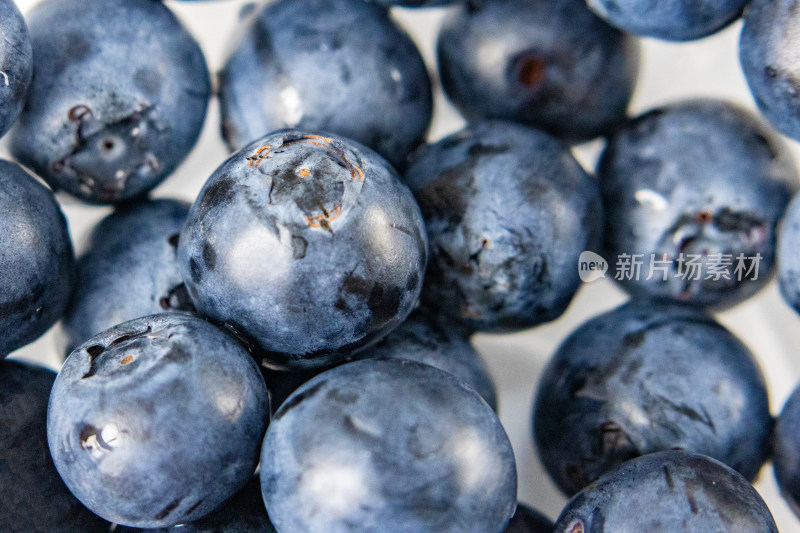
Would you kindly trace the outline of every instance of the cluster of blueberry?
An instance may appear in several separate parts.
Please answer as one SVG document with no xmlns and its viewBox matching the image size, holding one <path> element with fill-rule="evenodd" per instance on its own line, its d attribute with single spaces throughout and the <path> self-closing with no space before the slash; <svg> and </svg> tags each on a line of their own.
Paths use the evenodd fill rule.
<svg viewBox="0 0 800 533">
<path fill-rule="evenodd" d="M 717 99 L 678 102 L 630 119 L 626 113 L 638 73 L 637 35 L 672 40 L 693 40 L 715 32 L 744 14 L 740 59 L 756 102 L 775 129 L 800 141 L 798 18 L 793 0 L 512 0 L 276 0 L 248 7 L 216 87 L 222 111 L 222 134 L 233 154 L 214 171 L 193 203 L 147 197 L 188 155 L 200 133 L 213 87 L 201 48 L 167 6 L 156 0 L 43 0 L 23 18 L 12 0 L 0 0 L 0 127 L 15 158 L 46 181 L 48 188 L 16 163 L 0 161 L 0 495 L 0 531 L 90 532 L 126 531 L 491 533 L 778 532 L 771 513 L 751 483 L 770 457 L 787 501 L 800 508 L 800 388 L 776 421 L 771 415 L 765 381 L 751 351 L 708 313 L 747 300 L 777 271 L 785 300 L 800 313 L 800 206 L 798 173 L 779 136 L 749 112 Z M 617 275 L 632 301 L 584 324 L 564 341 L 542 375 L 533 411 L 533 436 L 548 474 L 571 500 L 555 524 L 517 501 L 517 469 L 510 441 L 498 417 L 495 385 L 469 338 L 477 332 L 520 332 L 562 316 L 580 286 L 579 256 L 590 249 L 609 257 L 644 257 L 644 270 L 660 269 L 664 276 Z M 470 124 L 432 144 L 424 144 L 433 111 L 432 81 L 416 45 L 391 18 L 388 6 L 451 6 L 437 42 L 442 87 Z M 116 209 L 95 227 L 78 260 L 54 190 Z M 34 341 L 60 319 L 65 336 L 65 361 L 59 373 L 5 356 Z M 593 177 L 573 157 L 570 145 L 601 136 L 608 142 Z M 684 257 L 694 256 L 712 276 L 687 276 Z M 735 267 L 761 275 L 735 276 Z"/>
</svg>

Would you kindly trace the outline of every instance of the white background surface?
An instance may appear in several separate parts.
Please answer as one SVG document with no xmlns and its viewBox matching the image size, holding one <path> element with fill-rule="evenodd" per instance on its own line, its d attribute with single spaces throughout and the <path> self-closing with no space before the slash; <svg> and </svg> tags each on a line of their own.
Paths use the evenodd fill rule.
<svg viewBox="0 0 800 533">
<path fill-rule="evenodd" d="M 501 336 L 479 335 L 474 342 L 488 362 L 499 391 L 500 415 L 515 449 L 519 476 L 519 499 L 556 518 L 565 502 L 539 465 L 530 434 L 530 415 L 532 400 L 541 369 L 562 339 L 581 322 L 624 301 L 625 295 L 609 281 L 602 280 L 583 287 L 565 315 L 554 323 L 523 333 Z M 642 68 L 631 111 L 637 113 L 661 104 L 691 96 L 714 96 L 731 100 L 750 108 L 754 106 L 740 70 L 736 54 L 740 24 L 735 25 L 716 36 L 691 44 L 673 44 L 643 40 Z M 773 281 L 763 292 L 734 309 L 719 315 L 719 319 L 743 340 L 758 357 L 768 382 L 773 413 L 777 413 L 800 377 L 800 356 L 796 347 L 800 338 L 800 318 L 782 302 Z M 246 2 L 239 0 L 222 0 L 205 2 L 168 2 L 200 42 L 212 72 L 217 71 L 222 64 L 236 25 L 238 11 Z M 205 180 L 227 156 L 219 131 L 219 106 L 212 101 L 203 133 L 197 147 L 178 171 L 155 191 L 155 195 L 193 200 Z M 437 29 L 445 10 L 397 10 L 395 15 L 417 41 L 435 79 L 434 45 Z M 782 532 L 800 531 L 800 523 L 780 497 L 774 482 L 771 466 L 766 465 L 756 486 L 766 499 Z M 59 199 L 68 218 L 73 239 L 79 252 L 89 228 L 109 209 L 83 206 L 68 197 L 59 195 Z M 58 369 L 60 362 L 56 333 L 52 331 L 35 343 L 17 352 L 12 356 L 40 361 Z M 437 88 L 435 121 L 429 139 L 434 140 L 461 127 L 464 123 Z M 590 170 L 603 143 L 595 142 L 576 151 L 579 158 Z M 36 0 L 15 0 L 24 13 L 36 4 Z M 796 160 L 800 161 L 800 145 L 790 142 Z M 8 158 L 4 143 L 0 148 L 0 155 Z"/>
</svg>

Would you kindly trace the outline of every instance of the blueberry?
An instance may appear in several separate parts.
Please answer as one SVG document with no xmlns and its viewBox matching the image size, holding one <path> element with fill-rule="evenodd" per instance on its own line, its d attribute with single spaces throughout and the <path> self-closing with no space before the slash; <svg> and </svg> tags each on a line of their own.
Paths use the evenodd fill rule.
<svg viewBox="0 0 800 533">
<path fill-rule="evenodd" d="M 75 281 L 75 264 L 72 245 L 64 216 L 51 191 L 37 181 L 16 164 L 0 160 L 0 211 L 3 215 L 0 224 L 0 358 L 38 338 L 61 317 L 67 305 Z"/>
<path fill-rule="evenodd" d="M 691 100 L 655 109 L 632 120 L 612 137 L 600 161 L 597 173 L 606 208 L 608 226 L 605 237 L 606 258 L 615 277 L 632 293 L 679 300 L 699 305 L 721 308 L 733 305 L 749 297 L 766 284 L 774 268 L 776 227 L 797 185 L 797 172 L 782 143 L 747 111 L 721 101 Z"/>
<path fill-rule="evenodd" d="M 243 26 L 237 30 L 237 42 L 219 77 L 224 136 L 233 151 L 277 129 L 325 130 L 351 138 L 372 148 L 401 168 L 406 157 L 423 139 L 432 116 L 432 91 L 426 67 L 413 42 L 391 19 L 385 8 L 360 0 L 283 0 L 266 3 L 242 22 Z"/>
<path fill-rule="evenodd" d="M 740 17 L 743 9 L 751 0 L 716 0 L 711 2 L 704 0 L 587 0 L 588 7 L 613 25 L 623 30 L 637 35 L 671 41 L 686 41 L 698 39 L 715 33 Z"/>
<path fill-rule="evenodd" d="M 306 368 L 326 366 L 346 359 L 352 350 L 377 340 L 405 320 L 419 297 L 427 255 L 427 240 L 423 221 L 413 197 L 384 159 L 357 143 L 331 135 L 282 130 L 262 138 L 231 157 L 211 176 L 192 207 L 179 244 L 179 262 L 190 296 L 199 312 L 228 325 L 267 352 L 265 364 L 276 367 Z"/>
<path fill-rule="evenodd" d="M 570 501 L 556 522 L 554 533 L 623 533 L 646 532 L 673 533 L 701 532 L 706 533 L 779 533 L 768 507 L 756 490 L 738 473 L 725 465 L 706 456 L 674 450 L 650 454 L 628 462 L 588 487 Z"/>
<path fill-rule="evenodd" d="M 797 100 L 798 86 L 797 80 L 800 75 L 800 43 L 795 36 L 800 29 L 800 14 L 797 3 L 791 0 L 753 0 L 746 12 L 739 45 L 739 54 L 740 62 L 751 92 L 760 110 L 775 128 L 796 140 L 800 140 L 800 105 Z"/>
<path fill-rule="evenodd" d="M 8 532 L 87 533 L 108 531 L 109 525 L 86 509 L 68 490 L 57 473 L 49 453 L 45 426 L 48 402 L 56 373 L 46 368 L 21 361 L 3 360 L 0 364 L 0 471 L 0 530 Z"/>
<path fill-rule="evenodd" d="M 30 35 L 22 15 L 13 0 L 0 0 L 0 34 L 3 38 L 0 42 L 0 136 L 4 135 L 12 126 L 22 109 L 26 99 L 31 81 L 33 69 L 32 50 Z"/>
<path fill-rule="evenodd" d="M 166 528 L 144 530 L 136 528 L 118 527 L 115 533 L 277 533 L 267 515 L 262 497 L 259 476 L 254 476 L 235 496 L 215 512 L 197 521 Z"/>
<path fill-rule="evenodd" d="M 112 522 L 135 527 L 164 527 L 196 520 L 212 512 L 244 486 L 257 467 L 259 448 L 269 417 L 268 393 L 256 365 L 248 352 L 226 333 L 199 318 L 177 312 L 140 318 L 109 329 L 79 346 L 67 359 L 53 386 L 47 421 L 48 441 L 56 468 L 71 491 L 92 511 Z"/>
<path fill-rule="evenodd" d="M 735 336 L 699 309 L 666 302 L 635 301 L 586 322 L 569 336 L 546 367 L 540 381 L 533 417 L 534 436 L 544 465 L 563 492 L 571 495 L 628 459 L 656 451 L 678 448 L 711 456 L 729 465 L 750 480 L 755 478 L 767 456 L 772 425 L 765 383 L 753 355 Z"/>
<path fill-rule="evenodd" d="M 426 364 L 448 372 L 461 379 L 476 391 L 493 409 L 497 411 L 497 399 L 495 387 L 486 364 L 470 342 L 469 333 L 456 324 L 424 310 L 420 310 L 415 312 L 401 325 L 373 347 L 357 354 L 362 357 L 381 358 L 402 358 Z"/>
<path fill-rule="evenodd" d="M 144 316 L 171 310 L 191 310 L 191 304 L 179 271 L 177 256 L 178 239 L 190 207 L 179 200 L 153 200 L 124 204 L 101 221 L 92 231 L 86 252 L 78 259 L 78 274 L 75 292 L 63 320 L 63 325 L 67 339 L 67 354 L 87 339 L 98 333 L 123 322 Z"/>
<path fill-rule="evenodd" d="M 773 454 L 774 472 L 783 496 L 790 505 L 795 513 L 800 517 L 800 386 L 793 392 L 784 406 L 776 423 L 773 442 L 774 450 Z"/>
<path fill-rule="evenodd" d="M 201 130 L 210 93 L 210 81 L 201 49 L 168 8 L 161 3 L 147 0 L 43 0 L 28 14 L 35 59 L 34 78 L 28 101 L 11 136 L 11 150 L 20 161 L 34 169 L 53 186 L 91 203 L 112 203 L 142 195 L 166 178 L 191 150 Z"/>
<path fill-rule="evenodd" d="M 465 0 L 366 0 L 386 6 L 415 7 L 437 7 L 455 4 Z"/>
<path fill-rule="evenodd" d="M 451 100 L 468 119 L 491 118 L 519 121 L 542 128 L 559 137 L 571 141 L 587 140 L 602 134 L 624 119 L 638 73 L 638 47 L 635 40 L 612 28 L 589 11 L 582 0 L 486 0 L 469 2 L 446 18 L 437 43 L 438 61 L 443 87 Z"/>
<path fill-rule="evenodd" d="M 555 318 L 563 313 L 580 284 L 576 265 L 581 252 L 598 244 L 603 222 L 600 198 L 597 186 L 560 142 L 546 134 L 520 125 L 502 122 L 480 122 L 420 150 L 405 176 L 422 209 L 430 239 L 431 253 L 423 299 L 433 311 L 464 324 L 472 330 L 509 331 L 530 327 Z"/>
<path fill-rule="evenodd" d="M 504 533 L 552 533 L 553 529 L 553 522 L 537 511 L 523 504 L 519 503 L 516 511 Z"/>
<path fill-rule="evenodd" d="M 469 340 L 469 333 L 457 324 L 421 309 L 412 313 L 402 324 L 373 346 L 350 355 L 349 359 L 380 358 L 397 358 L 411 360 L 430 365 L 450 373 L 461 379 L 471 387 L 496 411 L 497 407 L 497 397 L 495 387 L 486 364 Z M 277 410 L 289 396 L 303 384 L 331 367 L 307 370 L 281 371 L 261 368 L 270 393 L 273 411 Z"/>
<path fill-rule="evenodd" d="M 796 195 L 788 207 L 780 229 L 777 245 L 777 253 L 779 286 L 781 294 L 786 302 L 800 314 L 800 254 L 797 253 L 800 240 L 800 195 Z"/>
<path fill-rule="evenodd" d="M 493 410 L 470 388 L 450 374 L 421 363 L 398 359 L 370 360 L 349 363 L 323 373 L 302 386 L 280 408 L 265 437 L 261 457 L 261 485 L 267 509 L 277 530 L 334 533 L 365 531 L 412 531 L 416 533 L 479 531 L 483 533 L 502 533 L 516 506 L 516 468 L 511 445 Z"/>
<path fill-rule="evenodd" d="M 786 302 L 796 311 L 800 314 L 800 257 L 797 252 L 800 239 L 800 195 L 796 195 L 789 205 L 778 235 L 778 279 L 781 295 Z"/>
</svg>

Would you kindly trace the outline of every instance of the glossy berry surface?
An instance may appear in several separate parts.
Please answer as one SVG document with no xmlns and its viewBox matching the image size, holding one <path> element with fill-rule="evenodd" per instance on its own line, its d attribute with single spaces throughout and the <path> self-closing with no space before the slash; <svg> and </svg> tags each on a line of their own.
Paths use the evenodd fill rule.
<svg viewBox="0 0 800 533">
<path fill-rule="evenodd" d="M 137 527 L 164 527 L 196 520 L 212 512 L 244 486 L 255 470 L 261 441 L 269 418 L 269 402 L 264 382 L 250 354 L 225 332 L 198 318 L 178 313 L 165 313 L 127 322 L 97 335 L 77 348 L 67 359 L 53 387 L 47 422 L 48 440 L 54 463 L 69 489 L 91 510 L 112 522 Z"/>
<path fill-rule="evenodd" d="M 769 510 L 757 491 L 742 477 L 732 469 L 706 456 L 678 451 L 665 451 L 644 456 L 626 463 L 588 487 L 569 502 L 556 523 L 554 533 L 638 533 L 642 532 L 677 533 L 697 532 L 710 533 L 779 533 Z"/>
<path fill-rule="evenodd" d="M 197 521 L 165 528 L 143 530 L 138 528 L 117 527 L 116 533 L 277 533 L 269 519 L 263 502 L 259 477 L 255 475 L 234 497 L 213 513 Z"/>
<path fill-rule="evenodd" d="M 795 37 L 800 30 L 800 21 L 797 3 L 790 0 L 752 0 L 744 17 L 745 22 L 741 33 L 739 47 L 739 59 L 751 92 L 759 109 L 776 129 L 795 140 L 800 140 L 800 105 L 797 99 L 797 80 L 800 74 L 800 41 Z"/>
<path fill-rule="evenodd" d="M 461 379 L 476 391 L 493 409 L 497 411 L 497 397 L 494 384 L 485 362 L 469 341 L 469 333 L 457 324 L 447 320 L 443 320 L 424 310 L 417 310 L 407 320 L 373 347 L 359 353 L 357 357 L 374 358 L 400 358 L 420 362 L 440 369 L 450 373 Z"/>
<path fill-rule="evenodd" d="M 472 330 L 501 332 L 527 328 L 555 318 L 563 313 L 580 284 L 576 266 L 580 252 L 597 245 L 602 231 L 603 217 L 597 185 L 561 143 L 547 134 L 519 125 L 503 122 L 480 122 L 428 146 L 416 156 L 404 178 L 414 193 L 421 207 L 430 239 L 431 256 L 422 297 L 431 310 L 465 325 Z"/>
<path fill-rule="evenodd" d="M 21 111 L 25 102 L 31 82 L 33 69 L 32 46 L 29 32 L 22 15 L 13 0 L 0 0 L 0 59 L 0 137 L 9 130 Z"/>
<path fill-rule="evenodd" d="M 767 456 L 772 425 L 765 382 L 752 354 L 736 337 L 701 310 L 676 304 L 638 301 L 620 307 L 585 323 L 567 338 L 544 370 L 537 394 L 533 419 L 534 436 L 543 464 L 564 493 L 572 495 L 603 474 L 616 468 L 625 461 L 643 454 L 677 448 L 708 455 L 729 465 L 750 480 L 755 478 Z"/>
<path fill-rule="evenodd" d="M 749 297 L 766 284 L 772 274 L 775 261 L 776 227 L 797 185 L 797 174 L 794 164 L 778 138 L 748 112 L 725 102 L 713 100 L 691 100 L 652 110 L 632 120 L 611 137 L 599 163 L 597 172 L 608 223 L 605 239 L 605 257 L 614 276 L 632 293 L 679 300 L 703 306 L 729 307 Z M 633 268 L 634 255 L 639 268 Z"/>
<path fill-rule="evenodd" d="M 78 345 L 96 334 L 123 322 L 145 316 L 172 310 L 190 310 L 192 306 L 180 275 L 177 258 L 178 239 L 189 210 L 189 205 L 175 200 L 160 199 L 140 201 L 123 205 L 99 222 L 90 235 L 86 251 L 78 260 L 76 289 L 63 320 L 68 355 Z"/>
<path fill-rule="evenodd" d="M 587 4 L 593 11 L 613 25 L 624 31 L 645 37 L 651 37 L 671 41 L 686 41 L 702 38 L 718 31 L 739 17 L 750 0 L 721 0 L 710 2 L 703 0 L 587 0 Z"/>
<path fill-rule="evenodd" d="M 494 412 L 474 391 L 448 373 L 417 362 L 392 359 L 351 362 L 321 374 L 304 385 L 287 400 L 275 416 L 265 438 L 261 458 L 261 481 L 265 504 L 277 530 L 334 533 L 365 531 L 412 531 L 419 533 L 475 531 L 502 533 L 516 506 L 516 467 L 510 443 Z"/>
<path fill-rule="evenodd" d="M 246 146 L 217 169 L 205 185 L 191 210 L 178 247 L 182 275 L 197 310 L 217 321 L 227 324 L 268 352 L 264 362 L 275 367 L 305 368 L 326 366 L 344 360 L 352 350 L 377 340 L 405 320 L 419 297 L 427 255 L 427 241 L 423 221 L 413 197 L 384 159 L 365 147 L 340 137 L 283 129 Z"/>
<path fill-rule="evenodd" d="M 3 359 L 0 363 L 0 471 L 0 531 L 11 532 L 72 533 L 79 531 L 86 533 L 108 532 L 109 524 L 91 513 L 70 493 L 56 471 L 48 449 L 46 430 L 47 407 L 56 372 L 27 362 Z"/>
<path fill-rule="evenodd" d="M 553 522 L 537 511 L 519 502 L 515 513 L 508 525 L 504 533 L 552 533 L 553 529 Z"/>
<path fill-rule="evenodd" d="M 800 517 L 800 386 L 794 390 L 785 404 L 776 422 L 773 447 L 773 456 L 774 472 L 783 496 L 790 505 L 795 513 Z"/>
<path fill-rule="evenodd" d="M 486 0 L 478 2 L 468 2 L 446 18 L 437 43 L 438 62 L 443 88 L 456 107 L 470 120 L 485 118 L 513 120 L 542 128 L 554 135 L 570 141 L 588 140 L 601 134 L 626 118 L 626 111 L 638 73 L 638 48 L 634 40 L 608 25 L 589 11 L 582 0 Z"/>
<path fill-rule="evenodd" d="M 283 0 L 265 4 L 242 22 L 234 48 L 219 76 L 224 137 L 233 151 L 275 130 L 285 128 L 328 131 L 351 138 L 374 149 L 398 167 L 403 165 L 406 157 L 423 139 L 432 115 L 432 96 L 430 80 L 421 56 L 410 38 L 394 24 L 385 8 L 360 0 Z"/>
<path fill-rule="evenodd" d="M 14 163 L 0 161 L 0 254 L 0 358 L 38 338 L 60 318 L 68 303 L 75 279 L 75 259 L 66 221 L 52 192 Z"/>
<path fill-rule="evenodd" d="M 11 149 L 17 159 L 34 169 L 53 186 L 91 203 L 112 203 L 139 196 L 154 187 L 172 172 L 193 147 L 203 123 L 210 92 L 210 82 L 203 55 L 198 45 L 166 6 L 151 0 L 44 0 L 28 13 L 27 19 L 31 34 L 35 58 L 34 79 L 28 101 L 11 136 Z"/>
</svg>

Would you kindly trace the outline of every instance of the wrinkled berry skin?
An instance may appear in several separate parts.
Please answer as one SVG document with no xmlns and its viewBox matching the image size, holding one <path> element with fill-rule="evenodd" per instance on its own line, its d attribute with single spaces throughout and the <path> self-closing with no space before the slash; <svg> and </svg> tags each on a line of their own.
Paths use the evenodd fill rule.
<svg viewBox="0 0 800 533">
<path fill-rule="evenodd" d="M 141 195 L 157 185 L 172 172 L 193 147 L 203 123 L 210 92 L 209 76 L 201 49 L 166 6 L 150 0 L 44 0 L 28 13 L 28 20 L 35 59 L 34 78 L 28 101 L 10 138 L 12 152 L 21 162 L 34 169 L 55 188 L 62 189 L 88 202 L 102 204 L 118 202 Z"/>
<path fill-rule="evenodd" d="M 690 100 L 652 110 L 632 120 L 612 137 L 600 160 L 597 173 L 606 211 L 608 225 L 605 236 L 605 257 L 609 264 L 609 274 L 614 274 L 631 293 L 678 300 L 697 305 L 726 308 L 748 298 L 767 283 L 774 269 L 777 225 L 797 185 L 797 170 L 780 140 L 748 112 L 725 102 L 712 100 Z M 622 254 L 637 255 L 642 264 L 638 277 L 623 264 Z M 745 261 L 737 260 L 741 253 Z"/>
<path fill-rule="evenodd" d="M 369 358 L 402 358 L 430 365 L 450 373 L 461 379 L 476 391 L 493 409 L 497 411 L 497 397 L 495 387 L 486 364 L 470 342 L 469 334 L 456 324 L 439 318 L 431 313 L 420 310 L 413 313 L 406 321 L 371 348 L 360 352 L 357 356 Z"/>
<path fill-rule="evenodd" d="M 798 251 L 800 243 L 800 196 L 796 195 L 787 208 L 784 219 L 781 225 L 777 246 L 778 276 L 780 293 L 786 302 L 800 314 L 800 255 Z"/>
<path fill-rule="evenodd" d="M 423 221 L 413 197 L 384 158 L 358 143 L 326 134 L 315 134 L 285 129 L 258 140 L 231 157 L 210 177 L 191 209 L 179 246 L 180 269 L 197 311 L 232 328 L 267 352 L 264 362 L 269 366 L 299 368 L 321 367 L 345 360 L 352 350 L 377 340 L 405 320 L 419 297 L 427 255 L 427 240 Z"/>
<path fill-rule="evenodd" d="M 172 527 L 146 530 L 135 528 L 120 527 L 116 528 L 116 533 L 276 533 L 264 508 L 259 477 L 255 475 L 235 496 L 220 508 L 209 515 L 197 521 Z"/>
<path fill-rule="evenodd" d="M 29 32 L 22 15 L 13 0 L 0 0 L 0 63 L 0 137 L 9 130 L 21 111 L 25 102 L 31 82 L 33 68 L 31 39 Z"/>
<path fill-rule="evenodd" d="M 471 330 L 500 332 L 524 329 L 556 318 L 563 313 L 581 283 L 576 266 L 580 252 L 597 246 L 602 231 L 603 219 L 599 192 L 596 184 L 561 143 L 547 134 L 517 124 L 501 122 L 481 122 L 420 150 L 404 178 L 416 196 L 424 215 L 430 241 L 431 256 L 422 297 L 432 311 L 462 323 Z"/>
<path fill-rule="evenodd" d="M 465 4 L 446 18 L 437 43 L 438 62 L 443 88 L 456 107 L 470 120 L 486 118 L 513 120 L 541 128 L 560 138 L 573 142 L 588 140 L 602 134 L 626 118 L 626 111 L 638 73 L 638 45 L 632 38 L 609 26 L 589 11 L 582 0 L 487 0 Z"/>
<path fill-rule="evenodd" d="M 0 358 L 38 338 L 60 318 L 67 306 L 75 282 L 75 260 L 66 220 L 52 192 L 24 171 L 19 165 L 0 160 L 0 262 Z"/>
<path fill-rule="evenodd" d="M 21 361 L 2 360 L 0 366 L 0 463 L 0 530 L 6 532 L 73 533 L 77 531 L 88 533 L 108 532 L 109 524 L 91 513 L 71 494 L 57 473 L 48 450 L 46 431 L 47 406 L 56 373 L 49 369 Z"/>
<path fill-rule="evenodd" d="M 755 478 L 767 456 L 772 425 L 765 382 L 752 353 L 733 335 L 702 310 L 672 303 L 644 300 L 625 305 L 587 322 L 569 336 L 546 367 L 540 381 L 533 417 L 534 436 L 543 464 L 564 493 L 571 495 L 626 460 L 652 452 L 677 448 L 708 455 L 729 465 L 750 480 Z"/>
<path fill-rule="evenodd" d="M 523 504 L 518 503 L 516 512 L 509 523 L 505 533 L 552 533 L 553 529 L 553 522 L 537 511 Z"/>
<path fill-rule="evenodd" d="M 212 512 L 244 486 L 257 467 L 259 448 L 269 417 L 269 402 L 265 384 L 251 355 L 229 335 L 204 320 L 177 312 L 140 318 L 109 329 L 78 347 L 67 359 L 53 387 L 47 418 L 48 440 L 54 463 L 68 487 L 90 510 L 112 522 L 142 528 L 165 527 L 196 520 Z"/>
<path fill-rule="evenodd" d="M 191 310 L 191 304 L 179 271 L 177 256 L 178 239 L 190 207 L 181 201 L 160 199 L 125 204 L 99 222 L 90 235 L 86 252 L 78 259 L 76 289 L 62 323 L 66 336 L 67 354 L 87 339 L 109 328 L 132 319 L 172 310 Z"/>
<path fill-rule="evenodd" d="M 641 36 L 671 41 L 686 41 L 698 39 L 712 34 L 720 30 L 738 18 L 750 0 L 718 0 L 711 2 L 704 0 L 587 0 L 588 7 L 612 25 L 626 32 Z"/>
<path fill-rule="evenodd" d="M 398 168 L 403 166 L 407 155 L 423 140 L 432 116 L 432 89 L 425 65 L 413 42 L 390 18 L 386 8 L 360 0 L 283 0 L 265 4 L 242 22 L 234 48 L 219 76 L 219 86 L 224 136 L 231 150 L 236 150 L 274 130 L 285 128 L 328 131 L 351 138 L 377 151 Z"/>
<path fill-rule="evenodd" d="M 800 517 L 800 386 L 794 390 L 784 406 L 776 422 L 773 445 L 773 456 L 774 472 L 783 496 L 796 514 Z"/>
<path fill-rule="evenodd" d="M 301 531 L 311 533 L 337 533 L 371 531 L 412 531 L 416 533 L 444 533 L 470 531 L 501 533 L 516 508 L 516 467 L 510 443 L 493 410 L 470 388 L 450 374 L 421 363 L 399 359 L 369 360 L 349 363 L 323 373 L 302 386 L 280 408 L 265 437 L 261 458 L 261 484 L 267 509 L 278 531 Z"/>
<path fill-rule="evenodd" d="M 779 533 L 768 507 L 756 490 L 738 473 L 721 463 L 706 456 L 676 450 L 654 453 L 629 461 L 585 489 L 570 501 L 556 522 L 554 533 L 639 533 L 643 532 L 676 533 L 698 532 L 709 533 Z"/>
<path fill-rule="evenodd" d="M 751 92 L 759 109 L 776 129 L 795 140 L 800 140 L 800 105 L 797 99 L 797 80 L 800 75 L 800 43 L 795 37 L 800 29 L 800 12 L 796 3 L 789 0 L 752 0 L 746 12 L 739 45 L 739 59 Z"/>
</svg>

